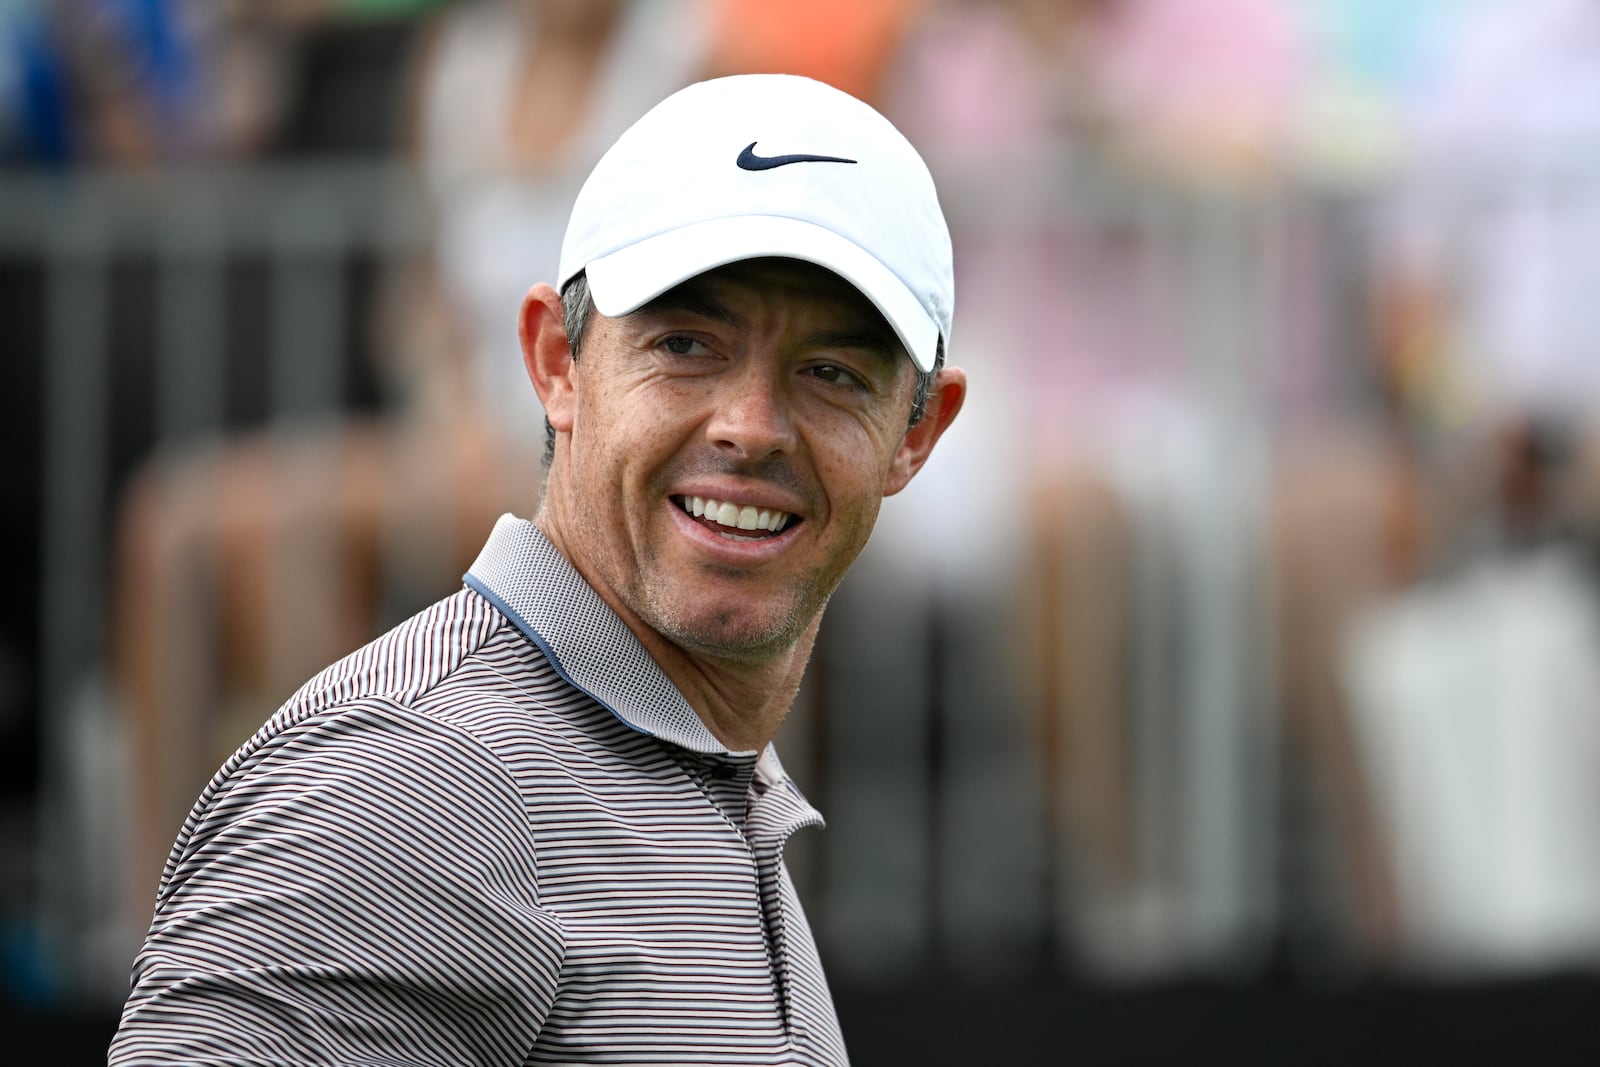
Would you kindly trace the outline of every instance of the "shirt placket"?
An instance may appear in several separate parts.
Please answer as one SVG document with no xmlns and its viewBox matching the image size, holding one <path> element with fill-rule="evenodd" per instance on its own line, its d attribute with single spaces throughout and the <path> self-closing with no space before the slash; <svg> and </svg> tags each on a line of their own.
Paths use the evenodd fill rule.
<svg viewBox="0 0 1600 1067">
<path fill-rule="evenodd" d="M 808 1013 L 800 1010 L 797 1000 L 811 994 L 796 982 L 793 961 L 793 906 L 785 887 L 782 853 L 788 839 L 798 828 L 822 822 L 813 809 L 799 800 L 785 781 L 769 785 L 758 778 L 753 782 L 750 808 L 746 823 L 746 836 L 755 860 L 762 911 L 766 923 L 775 979 L 785 1026 L 792 1042 L 803 1043 L 806 1038 L 804 1020 Z"/>
<path fill-rule="evenodd" d="M 687 761 L 691 774 L 716 809 L 740 837 L 750 854 L 757 884 L 759 911 L 781 1020 L 792 1044 L 804 1041 L 803 1013 L 796 1011 L 790 929 L 791 908 L 784 890 L 782 850 L 792 832 L 806 825 L 821 825 L 821 818 L 793 792 L 786 780 L 773 784 L 754 772 L 754 758 L 705 756 Z"/>
</svg>

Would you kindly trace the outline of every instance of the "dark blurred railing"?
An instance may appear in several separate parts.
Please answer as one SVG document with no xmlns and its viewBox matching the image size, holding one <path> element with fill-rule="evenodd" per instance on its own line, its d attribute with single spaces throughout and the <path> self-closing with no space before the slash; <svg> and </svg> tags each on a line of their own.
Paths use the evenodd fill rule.
<svg viewBox="0 0 1600 1067">
<path fill-rule="evenodd" d="M 128 946 L 116 870 L 129 833 L 125 723 L 106 717 L 105 691 L 112 536 L 117 499 L 128 475 L 158 449 L 201 446 L 248 422 L 334 412 L 347 403 L 360 362 L 348 340 L 357 303 L 352 264 L 392 259 L 424 249 L 430 232 L 429 209 L 407 172 L 389 166 L 322 167 L 143 174 L 0 174 L 0 257 L 21 275 L 34 274 L 44 297 L 35 323 L 14 323 L 12 358 L 42 367 L 38 497 L 7 502 L 12 524 L 35 523 L 40 602 L 12 610 L 37 612 L 40 777 L 35 882 L 43 941 L 70 985 L 104 985 L 101 972 Z"/>
</svg>

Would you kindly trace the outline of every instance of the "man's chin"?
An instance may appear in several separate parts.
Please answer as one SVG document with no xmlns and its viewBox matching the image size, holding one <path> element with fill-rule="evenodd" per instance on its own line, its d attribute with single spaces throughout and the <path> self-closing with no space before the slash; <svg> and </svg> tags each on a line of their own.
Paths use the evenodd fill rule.
<svg viewBox="0 0 1600 1067">
<path fill-rule="evenodd" d="M 807 621 L 793 616 L 785 616 L 778 619 L 757 619 L 718 612 L 710 617 L 666 619 L 657 630 L 684 650 L 700 656 L 742 664 L 754 665 L 774 661 L 791 653 L 802 638 L 812 630 Z"/>
</svg>

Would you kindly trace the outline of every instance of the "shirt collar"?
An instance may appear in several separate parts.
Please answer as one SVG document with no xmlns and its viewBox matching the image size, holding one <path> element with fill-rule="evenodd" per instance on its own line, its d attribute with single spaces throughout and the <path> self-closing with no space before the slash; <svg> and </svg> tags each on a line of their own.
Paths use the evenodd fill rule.
<svg viewBox="0 0 1600 1067">
<path fill-rule="evenodd" d="M 702 755 L 751 757 L 753 753 L 731 753 L 713 736 L 691 706 L 627 626 L 533 523 L 507 513 L 499 519 L 482 551 L 466 575 L 465 583 L 491 602 L 544 653 L 560 676 L 601 704 L 631 728 Z M 761 757 L 763 777 L 783 777 L 771 745 Z"/>
</svg>

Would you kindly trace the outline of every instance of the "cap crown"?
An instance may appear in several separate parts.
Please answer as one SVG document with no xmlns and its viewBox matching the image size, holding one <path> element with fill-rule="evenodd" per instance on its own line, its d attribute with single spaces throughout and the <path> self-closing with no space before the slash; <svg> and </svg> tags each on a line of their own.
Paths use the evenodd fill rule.
<svg viewBox="0 0 1600 1067">
<path fill-rule="evenodd" d="M 597 305 L 604 314 L 622 314 L 683 280 L 730 261 L 761 256 L 787 256 L 815 261 L 848 279 L 881 309 L 920 366 L 931 366 L 933 343 L 949 334 L 953 295 L 950 237 L 931 176 L 916 150 L 886 118 L 856 98 L 811 79 L 785 75 L 742 75 L 697 83 L 665 99 L 622 135 L 596 166 L 575 202 L 563 245 L 558 284 L 587 269 Z"/>
</svg>

